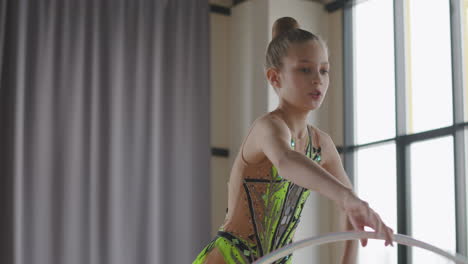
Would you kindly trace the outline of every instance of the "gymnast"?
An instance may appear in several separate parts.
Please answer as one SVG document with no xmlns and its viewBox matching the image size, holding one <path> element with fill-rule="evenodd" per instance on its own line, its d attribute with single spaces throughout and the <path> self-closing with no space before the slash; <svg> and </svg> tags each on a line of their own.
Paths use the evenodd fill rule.
<svg viewBox="0 0 468 264">
<path fill-rule="evenodd" d="M 228 207 L 224 223 L 219 228 L 217 234 L 201 251 L 193 262 L 197 264 L 244 263 L 251 263 L 268 253 L 292 243 L 303 207 L 311 191 L 315 191 L 334 201 L 337 206 L 343 211 L 346 218 L 345 230 L 364 231 L 365 226 L 372 228 L 376 234 L 385 236 L 384 246 L 393 245 L 393 230 L 384 223 L 379 215 L 364 201 L 357 196 L 342 165 L 340 157 L 330 136 L 319 128 L 306 122 L 309 112 L 319 108 L 325 96 L 329 85 L 329 74 L 328 49 L 325 43 L 320 37 L 300 28 L 296 20 L 290 17 L 283 17 L 275 21 L 272 29 L 273 37 L 267 48 L 264 70 L 267 79 L 279 98 L 279 104 L 276 109 L 260 116 L 253 122 L 239 149 L 231 171 L 228 186 Z M 355 263 L 358 242 L 351 240 L 346 242 L 344 253 L 340 263 Z M 292 253 L 275 261 L 274 263 L 292 263 Z M 361 245 L 366 246 L 368 238 L 362 238 Z"/>
</svg>

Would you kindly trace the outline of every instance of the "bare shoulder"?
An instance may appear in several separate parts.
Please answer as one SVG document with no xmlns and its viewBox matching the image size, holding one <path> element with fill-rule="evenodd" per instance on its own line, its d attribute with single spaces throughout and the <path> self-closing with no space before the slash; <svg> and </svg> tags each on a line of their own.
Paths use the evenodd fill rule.
<svg viewBox="0 0 468 264">
<path fill-rule="evenodd" d="M 333 140 L 329 134 L 322 130 L 317 127 L 313 126 L 309 124 L 309 125 L 314 131 L 315 136 L 313 141 L 315 141 L 314 145 L 318 145 L 316 147 L 320 146 L 321 150 L 322 166 L 325 167 L 329 166 L 333 166 L 333 165 L 337 159 L 340 159 L 339 154 L 336 148 L 336 146 Z"/>
<path fill-rule="evenodd" d="M 319 129 L 317 129 L 319 137 L 319 144 L 322 149 L 322 161 L 323 159 L 322 167 L 338 179 L 342 183 L 350 188 L 354 188 L 344 168 L 342 163 L 341 158 L 336 148 L 336 146 L 329 134 Z"/>
<path fill-rule="evenodd" d="M 323 148 L 324 145 L 329 144 L 329 135 L 325 132 L 317 127 L 311 124 L 308 124 L 308 126 L 311 130 L 312 140 L 314 144 L 314 147 L 319 147 L 319 146 Z"/>
<path fill-rule="evenodd" d="M 291 137 L 290 132 L 286 124 L 283 119 L 282 119 L 276 115 L 270 112 L 258 118 L 259 128 L 263 133 L 273 134 L 277 134 L 280 133 L 280 136 L 284 136 Z"/>
<path fill-rule="evenodd" d="M 250 133 L 245 140 L 244 146 L 241 153 L 242 158 L 246 164 L 254 165 L 262 163 L 268 159 L 274 164 L 276 165 L 284 148 L 288 148 L 288 139 L 291 137 L 290 132 L 285 122 L 280 118 L 269 112 L 259 117 L 253 122 Z"/>
</svg>

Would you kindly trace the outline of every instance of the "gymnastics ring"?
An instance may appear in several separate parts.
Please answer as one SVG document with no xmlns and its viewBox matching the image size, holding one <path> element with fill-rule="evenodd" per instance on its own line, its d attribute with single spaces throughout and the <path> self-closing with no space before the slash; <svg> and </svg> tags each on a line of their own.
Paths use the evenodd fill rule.
<svg viewBox="0 0 468 264">
<path fill-rule="evenodd" d="M 288 255 L 296 250 L 307 246 L 324 244 L 333 242 L 349 240 L 356 240 L 364 238 L 385 240 L 384 235 L 377 236 L 375 232 L 358 231 L 351 231 L 349 232 L 344 232 L 330 233 L 325 235 L 317 236 L 291 243 L 264 256 L 253 263 L 254 264 L 264 264 L 271 263 L 276 260 Z M 453 255 L 441 249 L 427 243 L 417 240 L 405 235 L 397 234 L 393 234 L 393 241 L 400 244 L 422 248 L 448 258 L 458 264 L 468 264 L 468 260 L 464 256 L 457 254 L 458 255 Z"/>
</svg>

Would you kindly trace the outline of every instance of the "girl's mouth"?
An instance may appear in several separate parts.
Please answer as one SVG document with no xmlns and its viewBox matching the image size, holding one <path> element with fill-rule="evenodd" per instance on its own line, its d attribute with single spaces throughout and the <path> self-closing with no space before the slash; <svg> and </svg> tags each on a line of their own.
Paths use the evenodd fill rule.
<svg viewBox="0 0 468 264">
<path fill-rule="evenodd" d="M 321 93 L 309 93 L 308 95 L 314 99 L 319 99 L 321 97 Z"/>
</svg>

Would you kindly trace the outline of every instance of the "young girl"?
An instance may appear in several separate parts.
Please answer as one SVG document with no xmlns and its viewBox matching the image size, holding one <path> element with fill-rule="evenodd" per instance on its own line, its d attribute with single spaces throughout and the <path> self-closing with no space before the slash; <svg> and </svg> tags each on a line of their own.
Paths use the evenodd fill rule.
<svg viewBox="0 0 468 264">
<path fill-rule="evenodd" d="M 228 189 L 228 211 L 223 225 L 219 228 L 217 236 L 202 250 L 193 263 L 201 264 L 240 263 L 251 263 L 268 253 L 291 243 L 305 202 L 312 190 L 332 199 L 344 212 L 347 217 L 347 230 L 364 230 L 365 225 L 386 236 L 385 246 L 393 243 L 393 230 L 385 225 L 377 213 L 371 209 L 367 203 L 357 197 L 343 167 L 338 153 L 330 136 L 316 127 L 307 123 L 307 117 L 310 111 L 317 109 L 322 102 L 329 85 L 329 67 L 327 46 L 319 37 L 307 31 L 300 29 L 296 20 L 290 17 L 283 17 L 274 22 L 273 29 L 273 39 L 268 46 L 266 56 L 265 75 L 279 97 L 279 104 L 276 109 L 257 118 L 253 123 L 239 150 L 231 171 Z M 342 260 L 343 263 L 355 262 L 357 244 L 348 240 Z M 277 263 L 291 263 L 292 254 L 273 262 Z M 367 245 L 367 239 L 361 239 L 362 246 Z"/>
</svg>

